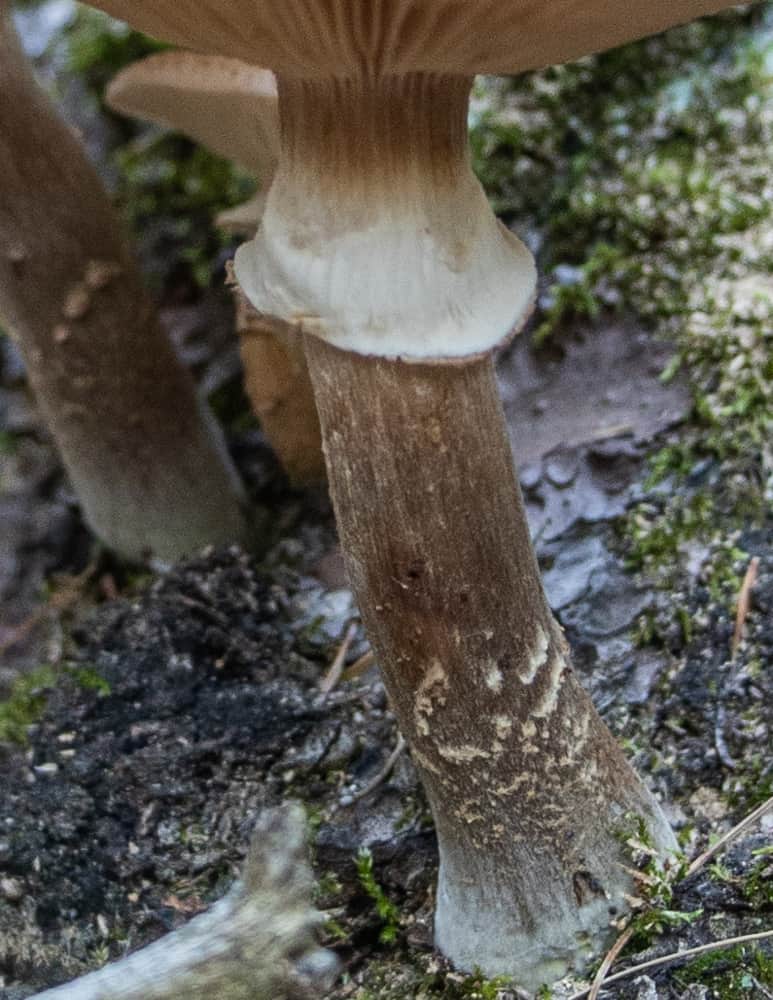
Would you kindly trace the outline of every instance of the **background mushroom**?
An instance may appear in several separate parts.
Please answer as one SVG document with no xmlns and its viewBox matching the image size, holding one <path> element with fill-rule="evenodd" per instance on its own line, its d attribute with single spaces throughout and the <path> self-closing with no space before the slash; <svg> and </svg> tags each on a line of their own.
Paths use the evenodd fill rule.
<svg viewBox="0 0 773 1000">
<path fill-rule="evenodd" d="M 182 51 L 157 53 L 128 67 L 116 76 L 106 93 L 107 103 L 115 110 L 183 132 L 212 151 L 235 162 L 258 180 L 259 190 L 248 202 L 220 214 L 217 222 L 232 232 L 253 237 L 259 225 L 279 154 L 279 123 L 275 80 L 272 73 L 237 60 Z M 292 482 L 302 484 L 322 481 L 325 475 L 318 418 L 300 335 L 291 325 L 260 316 L 236 288 L 236 318 L 245 373 L 245 387 L 263 429 Z"/>
<path fill-rule="evenodd" d="M 74 134 L 59 118 L 34 77 L 13 30 L 7 1 L 1 0 L 0 19 L 0 318 L 21 346 L 31 384 L 48 428 L 57 444 L 89 525 L 108 546 L 133 559 L 152 553 L 169 560 L 209 544 L 247 540 L 240 486 L 219 429 L 197 398 L 195 388 L 164 334 L 123 240 L 110 201 Z"/>
<path fill-rule="evenodd" d="M 350 576 L 401 727 L 408 737 L 433 809 L 441 856 L 436 918 L 436 943 L 459 966 L 509 974 L 532 989 L 583 965 L 608 939 L 610 914 L 625 910 L 632 883 L 620 843 L 621 831 L 640 822 L 661 856 L 676 844 L 659 807 L 634 774 L 570 668 L 565 643 L 544 599 L 510 455 L 490 354 L 528 315 L 536 278 L 529 252 L 497 224 L 469 167 L 465 123 L 471 78 L 475 72 L 516 72 L 594 51 L 725 6 L 716 0 L 625 4 L 486 0 L 473 6 L 450 0 L 329 0 L 130 3 L 103 0 L 97 5 L 167 39 L 268 65 L 277 72 L 282 129 L 280 161 L 257 239 L 237 254 L 237 276 L 254 305 L 302 328 L 320 415 L 329 476 Z"/>
</svg>

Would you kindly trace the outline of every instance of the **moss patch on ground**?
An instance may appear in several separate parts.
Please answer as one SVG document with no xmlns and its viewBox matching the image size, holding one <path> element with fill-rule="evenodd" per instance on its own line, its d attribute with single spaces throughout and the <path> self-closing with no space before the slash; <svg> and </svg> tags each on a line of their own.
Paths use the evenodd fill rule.
<svg viewBox="0 0 773 1000">
<path fill-rule="evenodd" d="M 773 461 L 769 444 L 773 427 L 773 280 L 773 227 L 769 207 L 773 191 L 768 155 L 773 137 L 773 7 L 764 3 L 690 25 L 621 49 L 507 83 L 491 82 L 480 88 L 472 139 L 476 168 L 496 207 L 528 235 L 530 227 L 541 233 L 541 266 L 553 279 L 540 301 L 536 337 L 544 342 L 572 315 L 595 317 L 603 310 L 631 310 L 677 346 L 665 379 L 681 368 L 688 374 L 694 398 L 693 426 L 676 451 L 658 456 L 653 467 L 661 472 L 688 472 L 702 456 L 732 460 L 758 504 L 773 499 Z"/>
<path fill-rule="evenodd" d="M 26 744 L 28 728 L 37 722 L 45 709 L 48 692 L 56 681 L 56 673 L 51 667 L 43 666 L 18 678 L 13 685 L 9 697 L 0 702 L 0 743 L 9 742 L 21 745 Z"/>
<path fill-rule="evenodd" d="M 685 986 L 696 983 L 706 986 L 711 990 L 711 996 L 727 1000 L 753 1000 L 767 995 L 767 991 L 773 984 L 773 958 L 760 948 L 740 945 L 733 948 L 721 950 L 698 957 L 684 966 L 674 977 L 677 982 Z"/>
</svg>

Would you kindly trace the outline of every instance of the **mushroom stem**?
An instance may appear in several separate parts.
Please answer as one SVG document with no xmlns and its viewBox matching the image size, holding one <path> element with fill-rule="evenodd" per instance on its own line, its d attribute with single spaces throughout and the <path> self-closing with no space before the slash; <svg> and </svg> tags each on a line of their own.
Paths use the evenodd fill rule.
<svg viewBox="0 0 773 1000">
<path fill-rule="evenodd" d="M 632 770 L 570 666 L 567 645 L 546 601 L 527 525 L 490 357 L 454 364 L 414 364 L 353 354 L 307 335 L 306 348 L 320 416 L 329 480 L 350 578 L 402 732 L 407 737 L 433 811 L 441 851 L 435 934 L 438 946 L 458 967 L 514 975 L 519 984 L 532 989 L 581 967 L 609 941 L 612 915 L 626 910 L 625 894 L 634 891 L 619 834 L 643 818 L 656 848 L 663 853 L 677 846 L 660 808 Z"/>
<path fill-rule="evenodd" d="M 534 261 L 522 243 L 496 220 L 470 167 L 466 122 L 471 79 L 430 74 L 408 74 L 373 78 L 278 79 L 281 138 L 279 162 L 257 238 L 237 251 L 234 271 L 246 295 L 260 311 L 299 324 L 340 347 L 366 354 L 420 357 L 466 356 L 486 351 L 518 327 L 531 306 L 535 281 Z"/>
<path fill-rule="evenodd" d="M 107 545 L 134 559 L 151 552 L 168 560 L 206 545 L 246 540 L 247 532 L 236 474 L 211 415 L 199 404 L 194 386 L 160 327 L 152 305 L 123 240 L 109 198 L 71 130 L 60 119 L 35 81 L 13 30 L 7 3 L 0 2 L 0 314 L 10 333 L 20 342 L 30 381 L 47 426 L 55 440 L 91 528 Z"/>
<path fill-rule="evenodd" d="M 293 485 L 308 486 L 324 482 L 325 470 L 318 419 L 301 336 L 297 329 L 281 321 L 257 313 L 237 288 L 236 305 L 236 321 L 244 370 L 245 389 L 262 429 Z"/>
</svg>

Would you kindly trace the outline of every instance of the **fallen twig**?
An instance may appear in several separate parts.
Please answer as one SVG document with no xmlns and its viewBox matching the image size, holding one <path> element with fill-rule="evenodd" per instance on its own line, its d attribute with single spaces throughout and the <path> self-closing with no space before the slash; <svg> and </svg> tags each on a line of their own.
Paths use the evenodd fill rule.
<svg viewBox="0 0 773 1000">
<path fill-rule="evenodd" d="M 766 931 L 724 939 L 652 959 L 634 966 L 608 977 L 603 983 L 604 987 L 659 966 L 694 957 L 714 951 L 763 940 L 773 939 L 773 930 Z M 591 987 L 570 995 L 569 1000 L 590 1000 Z"/>
<path fill-rule="evenodd" d="M 342 676 L 344 680 L 349 681 L 355 679 L 363 674 L 375 661 L 375 654 L 370 650 L 355 661 L 353 664 L 344 670 Z"/>
<path fill-rule="evenodd" d="M 605 979 L 610 968 L 620 953 L 632 937 L 634 932 L 633 926 L 628 926 L 616 940 L 605 956 L 587 993 L 589 1000 L 597 1000 L 598 995 L 604 984 Z"/>
<path fill-rule="evenodd" d="M 348 626 L 343 639 L 329 668 L 319 685 L 320 690 L 323 695 L 327 695 L 339 682 L 343 673 L 346 656 L 353 641 L 356 635 L 357 627 L 356 622 L 351 622 Z"/>
<path fill-rule="evenodd" d="M 734 631 L 731 643 L 731 650 L 732 658 L 735 659 L 740 645 L 743 640 L 746 620 L 749 612 L 751 593 L 757 581 L 760 561 L 758 557 L 753 557 L 750 562 L 740 589 L 737 601 L 737 607 Z"/>
<path fill-rule="evenodd" d="M 769 811 L 773 809 L 773 796 L 752 812 L 727 833 L 722 836 L 718 841 L 695 859 L 688 868 L 685 877 L 695 874 L 711 859 L 726 848 L 764 816 Z"/>
<path fill-rule="evenodd" d="M 375 790 L 390 774 L 400 756 L 406 748 L 405 740 L 399 734 L 397 743 L 384 766 L 377 776 L 362 789 L 352 796 L 352 802 L 356 802 L 365 797 Z"/>
<path fill-rule="evenodd" d="M 773 809 L 773 796 L 752 812 L 691 863 L 681 881 L 702 869 L 708 861 L 726 848 L 764 816 L 769 810 Z M 635 929 L 630 925 L 616 940 L 604 958 L 589 989 L 575 996 L 588 996 L 588 1000 L 597 1000 L 600 991 L 606 983 L 618 978 L 618 975 L 606 978 L 610 968 L 632 936 Z M 574 996 L 569 1000 L 575 1000 Z"/>
</svg>

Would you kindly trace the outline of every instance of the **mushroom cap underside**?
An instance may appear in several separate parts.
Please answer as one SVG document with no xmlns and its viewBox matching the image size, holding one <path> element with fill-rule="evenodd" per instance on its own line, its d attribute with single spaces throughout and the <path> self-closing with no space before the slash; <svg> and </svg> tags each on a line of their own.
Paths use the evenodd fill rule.
<svg viewBox="0 0 773 1000">
<path fill-rule="evenodd" d="M 185 47 L 238 58 L 290 76 L 319 76 L 423 72 L 470 75 L 485 73 L 510 75 L 598 52 L 732 6 L 725 0 L 484 0 L 140 0 L 95 0 L 93 5 L 147 33 Z"/>
<path fill-rule="evenodd" d="M 233 161 L 263 181 L 274 172 L 279 148 L 279 128 L 276 81 L 271 72 L 239 60 L 217 55 L 205 55 L 184 51 L 168 51 L 152 55 L 129 66 L 118 74 L 111 83 L 106 94 L 107 103 L 113 110 L 183 132 L 212 151 Z"/>
</svg>

